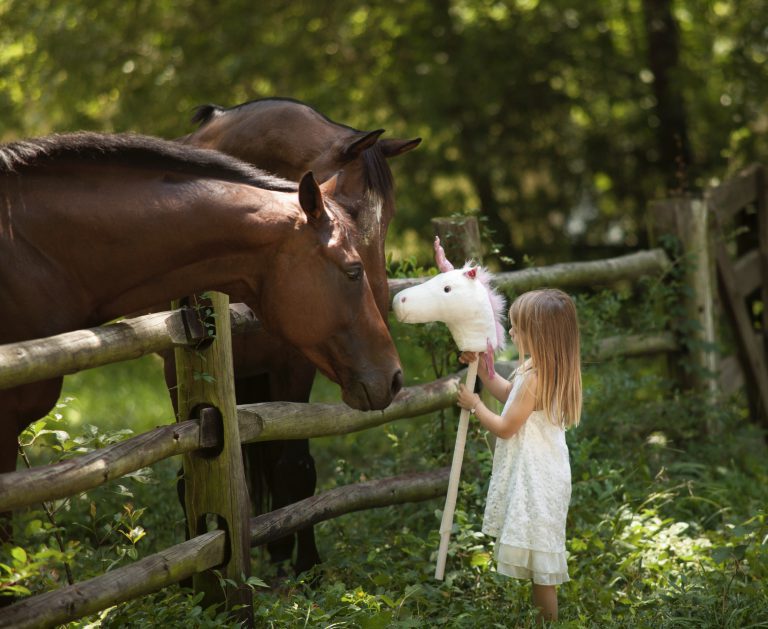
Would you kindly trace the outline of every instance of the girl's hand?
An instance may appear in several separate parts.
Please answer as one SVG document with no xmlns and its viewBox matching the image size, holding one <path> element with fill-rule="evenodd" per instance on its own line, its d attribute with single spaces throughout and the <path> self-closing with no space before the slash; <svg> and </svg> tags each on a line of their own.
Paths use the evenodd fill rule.
<svg viewBox="0 0 768 629">
<path fill-rule="evenodd" d="M 460 363 L 465 364 L 469 364 L 476 361 L 480 358 L 484 356 L 484 353 L 480 353 L 468 351 L 464 351 L 460 354 L 458 359 Z"/>
<path fill-rule="evenodd" d="M 460 384 L 457 399 L 457 405 L 464 409 L 471 410 L 476 408 L 480 402 L 480 399 L 478 395 L 471 391 L 463 383 Z"/>
</svg>

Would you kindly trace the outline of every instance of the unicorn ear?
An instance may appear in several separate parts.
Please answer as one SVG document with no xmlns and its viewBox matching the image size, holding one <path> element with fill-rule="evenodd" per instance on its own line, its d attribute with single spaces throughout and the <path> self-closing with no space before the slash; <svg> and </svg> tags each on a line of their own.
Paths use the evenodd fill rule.
<svg viewBox="0 0 768 629">
<path fill-rule="evenodd" d="M 474 267 L 464 272 L 464 275 L 471 279 L 476 279 L 477 275 L 477 267 Z"/>
</svg>

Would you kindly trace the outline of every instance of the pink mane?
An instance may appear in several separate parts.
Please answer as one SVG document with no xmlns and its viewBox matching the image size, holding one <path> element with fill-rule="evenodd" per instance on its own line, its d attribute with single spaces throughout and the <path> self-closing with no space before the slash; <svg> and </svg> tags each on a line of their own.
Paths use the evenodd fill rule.
<svg viewBox="0 0 768 629">
<path fill-rule="evenodd" d="M 494 351 L 503 350 L 506 344 L 506 335 L 503 323 L 506 311 L 506 299 L 491 285 L 492 275 L 483 267 L 477 266 L 477 278 L 481 283 L 487 292 L 494 316 L 496 331 L 496 342 L 492 344 Z M 468 270 L 472 265 L 471 260 L 464 265 L 464 270 Z"/>
</svg>

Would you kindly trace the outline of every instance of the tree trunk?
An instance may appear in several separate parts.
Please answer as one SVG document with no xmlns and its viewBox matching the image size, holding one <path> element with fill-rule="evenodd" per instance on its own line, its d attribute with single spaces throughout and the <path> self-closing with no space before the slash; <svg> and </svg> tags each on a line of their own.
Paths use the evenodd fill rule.
<svg viewBox="0 0 768 629">
<path fill-rule="evenodd" d="M 659 154 L 659 167 L 663 173 L 667 188 L 670 193 L 681 194 L 687 190 L 688 170 L 692 165 L 693 160 L 687 132 L 687 124 L 684 100 L 677 75 L 680 47 L 679 30 L 671 9 L 671 0 L 643 0 L 644 19 L 646 32 L 649 69 L 653 74 L 653 89 L 656 100 L 655 110 L 659 120 L 657 131 L 657 139 Z"/>
</svg>

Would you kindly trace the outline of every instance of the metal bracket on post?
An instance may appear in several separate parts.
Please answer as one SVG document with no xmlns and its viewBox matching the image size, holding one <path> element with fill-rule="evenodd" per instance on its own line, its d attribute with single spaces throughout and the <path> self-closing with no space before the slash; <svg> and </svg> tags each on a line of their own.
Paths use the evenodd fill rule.
<svg viewBox="0 0 768 629">
<path fill-rule="evenodd" d="M 178 420 L 196 419 L 216 432 L 221 431 L 221 440 L 215 447 L 196 451 L 183 457 L 186 496 L 185 500 L 190 539 L 207 532 L 209 526 L 226 529 L 228 546 L 227 561 L 219 569 L 224 582 L 211 570 L 196 574 L 193 579 L 195 590 L 205 592 L 204 605 L 225 602 L 228 610 L 238 605 L 236 616 L 250 627 L 253 623 L 250 589 L 241 583 L 250 575 L 250 551 L 248 498 L 245 480 L 236 412 L 228 296 L 214 292 L 209 295 L 216 331 L 211 343 L 197 348 L 179 347 L 175 349 L 177 374 Z"/>
</svg>

